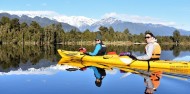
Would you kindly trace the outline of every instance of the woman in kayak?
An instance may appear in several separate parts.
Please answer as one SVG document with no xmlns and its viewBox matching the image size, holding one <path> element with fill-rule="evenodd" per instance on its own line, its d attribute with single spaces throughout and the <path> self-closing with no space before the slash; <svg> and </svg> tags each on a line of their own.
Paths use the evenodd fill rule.
<svg viewBox="0 0 190 94">
<path fill-rule="evenodd" d="M 97 35 L 95 40 L 96 44 L 95 48 L 93 52 L 85 52 L 85 54 L 93 56 L 105 55 L 106 53 L 106 47 L 103 43 L 102 41 L 102 37 L 98 32 L 98 35 Z"/>
<path fill-rule="evenodd" d="M 152 94 L 156 91 L 160 84 L 160 80 L 162 77 L 162 72 L 160 71 L 156 71 L 154 72 L 150 72 L 150 75 L 149 76 L 147 75 L 142 76 L 144 77 L 144 81 L 146 88 L 145 87 L 145 92 L 143 93 L 148 94 Z"/>
<path fill-rule="evenodd" d="M 156 39 L 154 35 L 151 33 L 149 32 L 145 34 L 145 39 L 147 43 L 147 45 L 145 47 L 145 55 L 139 56 L 134 55 L 136 54 L 130 55 L 133 56 L 137 59 L 140 60 L 159 60 L 161 52 L 161 48 L 159 44 L 158 44 Z"/>
</svg>

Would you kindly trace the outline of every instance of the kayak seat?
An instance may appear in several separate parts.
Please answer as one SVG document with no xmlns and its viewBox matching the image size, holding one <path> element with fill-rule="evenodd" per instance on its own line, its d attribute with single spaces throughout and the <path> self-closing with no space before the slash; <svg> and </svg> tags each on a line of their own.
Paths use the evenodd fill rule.
<svg viewBox="0 0 190 94">
<path fill-rule="evenodd" d="M 115 52 L 108 52 L 107 55 L 117 55 L 117 53 Z"/>
</svg>

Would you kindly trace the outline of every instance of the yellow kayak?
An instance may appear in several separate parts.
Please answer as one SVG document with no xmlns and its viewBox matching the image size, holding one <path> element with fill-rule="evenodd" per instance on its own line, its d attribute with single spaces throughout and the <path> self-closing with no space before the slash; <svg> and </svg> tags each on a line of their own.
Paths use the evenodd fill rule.
<svg viewBox="0 0 190 94">
<path fill-rule="evenodd" d="M 173 61 L 161 60 L 145 61 L 138 60 L 134 60 L 127 56 L 111 55 L 97 56 L 93 56 L 85 55 L 82 53 L 78 51 L 68 51 L 59 49 L 57 50 L 58 52 L 61 56 L 61 57 L 68 58 L 68 57 L 71 58 L 78 60 L 84 61 L 95 62 L 108 64 L 115 65 L 126 65 L 132 67 L 144 67 L 157 68 L 176 69 L 190 69 L 190 62 L 182 61 Z"/>
<path fill-rule="evenodd" d="M 92 66 L 105 69 L 107 70 L 111 70 L 115 68 L 116 68 L 122 71 L 126 72 L 137 73 L 138 70 L 145 71 L 162 71 L 166 74 L 168 73 L 179 74 L 186 75 L 190 75 L 190 70 L 188 69 L 174 69 L 170 68 L 172 69 L 162 68 L 149 68 L 149 69 L 146 67 L 134 67 L 134 66 L 132 67 L 124 65 L 120 65 L 112 64 L 104 63 L 92 62 L 82 61 L 82 62 L 79 60 L 75 60 L 73 56 L 73 58 L 64 58 L 64 57 L 60 59 L 58 63 L 58 65 L 66 65 L 76 67 L 80 69 Z"/>
</svg>

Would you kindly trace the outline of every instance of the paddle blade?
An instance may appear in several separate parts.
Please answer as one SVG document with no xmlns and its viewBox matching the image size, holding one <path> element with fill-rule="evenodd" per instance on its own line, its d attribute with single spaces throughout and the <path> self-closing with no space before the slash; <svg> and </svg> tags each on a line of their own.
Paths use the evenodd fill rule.
<svg viewBox="0 0 190 94">
<path fill-rule="evenodd" d="M 129 72 L 127 73 L 126 73 L 121 77 L 119 78 L 121 79 L 125 78 L 133 73 Z"/>
</svg>

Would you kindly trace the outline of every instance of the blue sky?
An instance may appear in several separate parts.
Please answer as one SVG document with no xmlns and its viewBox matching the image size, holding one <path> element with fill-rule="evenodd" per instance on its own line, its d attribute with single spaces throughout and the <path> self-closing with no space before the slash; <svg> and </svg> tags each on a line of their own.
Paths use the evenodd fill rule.
<svg viewBox="0 0 190 94">
<path fill-rule="evenodd" d="M 171 26 L 182 28 L 188 30 L 190 30 L 190 0 L 1 0 L 0 6 L 0 10 L 7 11 L 52 11 L 62 15 L 73 16 L 83 16 L 95 19 L 100 19 L 104 17 L 111 16 L 113 16 L 119 18 L 127 19 L 145 20 L 149 20 L 149 22 L 154 22 L 167 24 Z"/>
</svg>

